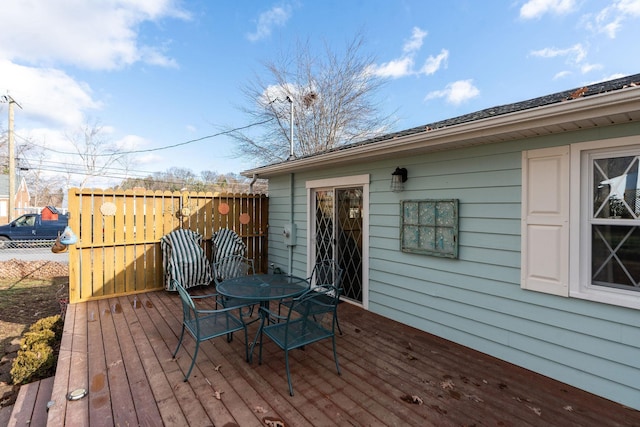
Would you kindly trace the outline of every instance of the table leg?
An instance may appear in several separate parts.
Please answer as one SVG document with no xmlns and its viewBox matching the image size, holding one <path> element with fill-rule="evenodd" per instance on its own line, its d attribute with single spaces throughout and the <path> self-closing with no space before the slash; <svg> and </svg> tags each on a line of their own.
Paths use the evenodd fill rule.
<svg viewBox="0 0 640 427">
<path fill-rule="evenodd" d="M 261 301 L 260 304 L 259 314 L 260 318 L 260 323 L 255 337 L 249 348 L 249 358 L 248 362 L 252 364 L 253 352 L 256 344 L 259 338 L 263 328 L 266 316 L 268 316 L 269 301 Z M 265 308 L 265 310 L 262 309 Z"/>
</svg>

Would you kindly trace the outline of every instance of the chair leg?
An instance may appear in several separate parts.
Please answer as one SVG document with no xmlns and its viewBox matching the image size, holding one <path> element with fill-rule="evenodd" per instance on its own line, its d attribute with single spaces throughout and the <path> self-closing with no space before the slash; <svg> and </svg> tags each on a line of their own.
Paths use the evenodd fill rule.
<svg viewBox="0 0 640 427">
<path fill-rule="evenodd" d="M 332 336 L 333 349 L 334 359 L 335 361 L 338 374 L 339 375 L 341 375 L 336 348 L 336 344 L 335 335 Z"/>
<path fill-rule="evenodd" d="M 338 318 L 336 314 L 335 321 L 336 321 L 336 325 L 341 336 L 342 334 L 343 336 L 343 333 L 339 324 Z"/>
<path fill-rule="evenodd" d="M 172 357 L 175 358 L 178 351 L 180 347 L 182 340 L 184 336 L 185 328 L 184 324 L 183 323 L 181 334 L 176 348 L 174 352 Z"/>
<path fill-rule="evenodd" d="M 190 367 L 186 375 L 185 376 L 184 381 L 185 383 L 188 379 L 195 364 L 199 348 L 200 341 L 196 340 L 196 345 L 194 353 Z"/>
<path fill-rule="evenodd" d="M 248 340 L 248 335 L 246 325 L 244 329 L 245 346 L 245 350 L 246 362 L 249 362 L 249 353 L 248 349 L 249 345 Z"/>
<path fill-rule="evenodd" d="M 292 396 L 294 396 L 290 372 L 289 361 L 289 354 L 288 350 L 285 350 L 285 361 L 287 376 L 288 384 L 291 397 Z"/>
<path fill-rule="evenodd" d="M 262 361 L 262 357 L 263 337 L 263 332 L 264 322 L 264 318 L 262 318 L 261 321 L 261 323 L 259 327 L 260 334 L 259 343 L 260 348 L 259 349 L 259 365 L 261 365 Z"/>
<path fill-rule="evenodd" d="M 280 322 L 281 314 L 281 310 L 283 303 L 280 301 L 279 300 L 278 307 L 278 323 Z"/>
</svg>

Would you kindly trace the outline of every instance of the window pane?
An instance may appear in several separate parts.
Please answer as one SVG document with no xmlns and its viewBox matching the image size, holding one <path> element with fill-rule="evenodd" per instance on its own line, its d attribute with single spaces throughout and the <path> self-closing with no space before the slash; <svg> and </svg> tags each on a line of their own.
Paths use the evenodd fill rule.
<svg viewBox="0 0 640 427">
<path fill-rule="evenodd" d="M 595 225 L 592 228 L 592 274 L 593 284 L 598 285 L 640 291 L 638 284 L 640 280 L 640 228 L 632 226 Z"/>
<path fill-rule="evenodd" d="M 640 191 L 638 183 L 638 156 L 626 156 L 594 160 L 593 169 L 593 218 L 634 219 L 640 217 Z"/>
<path fill-rule="evenodd" d="M 401 250 L 405 252 L 457 258 L 458 245 L 457 241 L 458 225 L 458 199 L 426 199 L 424 200 L 402 200 L 401 205 L 402 218 L 401 229 Z"/>
</svg>

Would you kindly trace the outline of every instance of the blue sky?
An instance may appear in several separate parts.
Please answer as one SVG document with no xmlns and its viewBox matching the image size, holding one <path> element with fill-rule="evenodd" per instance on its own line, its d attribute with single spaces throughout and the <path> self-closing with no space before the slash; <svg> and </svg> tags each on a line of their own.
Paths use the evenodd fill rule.
<svg viewBox="0 0 640 427">
<path fill-rule="evenodd" d="M 376 57 L 376 72 L 388 81 L 378 96 L 385 112 L 395 114 L 397 131 L 494 106 L 515 102 L 626 75 L 640 73 L 640 0 L 524 0 L 486 1 L 464 0 L 433 1 L 417 0 L 230 1 L 124 0 L 83 1 L 71 0 L 26 0 L 5 2 L 0 13 L 4 27 L 0 34 L 0 94 L 9 93 L 23 108 L 15 110 L 15 135 L 51 149 L 50 160 L 73 165 L 79 163 L 77 156 L 59 153 L 72 151 L 64 135 L 75 131 L 85 123 L 98 121 L 105 129 L 105 136 L 126 151 L 151 150 L 133 155 L 129 175 L 138 176 L 175 167 L 187 168 L 196 173 L 206 170 L 222 173 L 237 172 L 257 165 L 236 156 L 231 138 L 219 136 L 169 149 L 163 148 L 214 134 L 224 128 L 245 126 L 251 122 L 236 107 L 244 100 L 240 88 L 256 75 L 265 75 L 262 63 L 296 47 L 297 40 L 308 40 L 319 56 L 325 42 L 338 51 L 360 34 L 366 42 L 362 52 Z M 7 104 L 0 104 L 0 126 L 6 130 Z"/>
</svg>

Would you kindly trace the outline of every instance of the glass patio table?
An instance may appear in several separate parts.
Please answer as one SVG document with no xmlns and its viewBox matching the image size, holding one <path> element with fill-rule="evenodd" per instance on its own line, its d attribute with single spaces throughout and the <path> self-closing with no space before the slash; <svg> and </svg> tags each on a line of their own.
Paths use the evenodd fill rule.
<svg viewBox="0 0 640 427">
<path fill-rule="evenodd" d="M 310 284 L 305 278 L 283 274 L 253 274 L 224 280 L 217 285 L 216 289 L 219 294 L 225 297 L 250 301 L 260 301 L 261 307 L 268 308 L 270 301 L 298 297 L 310 288 Z M 264 316 L 268 316 L 268 310 L 259 310 L 259 314 L 262 318 L 256 335 L 250 347 L 249 357 L 249 361 L 252 361 L 253 350 L 259 337 L 264 321 Z"/>
</svg>

